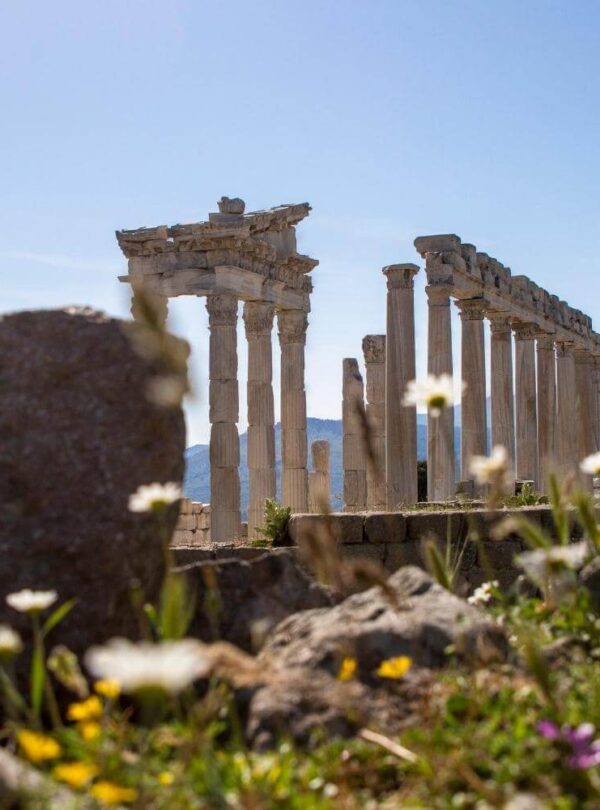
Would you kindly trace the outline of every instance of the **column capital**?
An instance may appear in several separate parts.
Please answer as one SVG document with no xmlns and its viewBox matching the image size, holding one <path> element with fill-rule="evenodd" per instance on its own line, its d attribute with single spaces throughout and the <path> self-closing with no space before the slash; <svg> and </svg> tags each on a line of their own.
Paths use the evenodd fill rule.
<svg viewBox="0 0 600 810">
<path fill-rule="evenodd" d="M 535 324 L 523 323 L 517 322 L 512 324 L 515 340 L 535 340 L 539 331 L 539 327 Z"/>
<path fill-rule="evenodd" d="M 307 314 L 301 310 L 279 310 L 277 314 L 278 326 L 278 334 L 281 343 L 286 344 L 300 343 L 304 345 L 306 340 L 306 335 L 308 324 Z"/>
<path fill-rule="evenodd" d="M 410 263 L 387 265 L 381 270 L 387 278 L 387 286 L 389 290 L 401 288 L 412 289 L 414 286 L 414 277 L 420 269 L 418 265 Z"/>
<path fill-rule="evenodd" d="M 232 294 L 217 294 L 208 296 L 206 302 L 206 307 L 209 314 L 209 326 L 229 326 L 237 324 L 238 306 L 238 300 L 236 296 Z"/>
<path fill-rule="evenodd" d="M 266 302 L 254 301 L 248 301 L 244 303 L 243 316 L 247 339 L 251 336 L 266 335 L 270 335 L 272 330 L 274 317 L 274 306 Z"/>
<path fill-rule="evenodd" d="M 540 329 L 537 329 L 535 335 L 537 343 L 537 349 L 540 350 L 546 349 L 547 350 L 554 350 L 554 342 L 555 338 L 554 333 L 550 333 Z"/>
<path fill-rule="evenodd" d="M 570 341 L 558 340 L 556 342 L 556 346 L 557 356 L 564 357 L 569 356 L 573 356 L 576 348 L 576 344 Z"/>
<path fill-rule="evenodd" d="M 364 357 L 366 363 L 384 363 L 385 359 L 386 335 L 367 335 L 363 338 L 362 345 Z"/>
<path fill-rule="evenodd" d="M 490 310 L 485 312 L 490 324 L 490 330 L 492 335 L 511 335 L 511 325 L 510 314 L 506 311 L 495 310 Z"/>
<path fill-rule="evenodd" d="M 470 299 L 459 299 L 454 301 L 460 312 L 460 316 L 463 321 L 476 320 L 483 320 L 487 306 L 487 302 L 482 298 L 474 298 Z"/>
<path fill-rule="evenodd" d="M 429 306 L 449 306 L 450 302 L 450 298 L 454 290 L 454 286 L 450 284 L 436 283 L 426 285 L 425 289 L 427 296 Z"/>
</svg>

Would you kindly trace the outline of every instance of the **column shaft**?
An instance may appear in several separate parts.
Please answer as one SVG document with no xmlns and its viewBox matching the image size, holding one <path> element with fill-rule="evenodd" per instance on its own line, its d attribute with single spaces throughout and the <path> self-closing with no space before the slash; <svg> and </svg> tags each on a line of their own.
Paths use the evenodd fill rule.
<svg viewBox="0 0 600 810">
<path fill-rule="evenodd" d="M 538 490 L 543 493 L 547 493 L 550 474 L 557 468 L 556 449 L 556 384 L 554 342 L 552 335 L 537 332 L 537 406 L 538 428 Z"/>
<path fill-rule="evenodd" d="M 574 393 L 576 388 L 575 371 L 575 361 L 572 347 L 569 343 L 559 342 L 556 346 L 557 419 L 557 453 L 560 472 L 563 478 L 576 473 L 578 463 L 575 422 L 576 418 L 576 405 Z"/>
<path fill-rule="evenodd" d="M 369 428 L 372 453 L 372 464 L 367 458 L 367 508 L 372 511 L 381 511 L 386 509 L 385 459 L 385 351 L 386 335 L 366 335 L 362 343 L 366 372 L 366 411 Z"/>
<path fill-rule="evenodd" d="M 209 315 L 210 336 L 209 355 L 209 417 L 211 424 L 210 449 L 211 483 L 211 542 L 229 542 L 239 536 L 240 524 L 239 439 L 237 425 L 239 414 L 239 402 L 237 372 L 237 298 L 233 295 L 209 295 L 206 304 Z"/>
<path fill-rule="evenodd" d="M 247 392 L 248 422 L 248 454 L 249 494 L 248 517 L 248 539 L 257 538 L 256 528 L 264 525 L 264 505 L 266 499 L 276 497 L 275 459 L 274 408 L 272 382 L 272 342 L 271 337 L 274 315 L 273 305 L 262 302 L 245 302 L 244 307 L 244 318 L 248 348 L 248 369 Z"/>
<path fill-rule="evenodd" d="M 415 264 L 400 264 L 386 267 L 382 270 L 387 277 L 386 381 L 386 462 L 387 506 L 392 509 L 417 502 L 416 408 L 403 406 L 403 399 L 409 382 L 416 378 L 414 312 L 414 275 L 420 270 Z"/>
<path fill-rule="evenodd" d="M 460 311 L 462 327 L 461 354 L 462 368 L 462 379 L 465 386 L 462 394 L 461 433 L 461 477 L 465 480 L 472 478 L 469 468 L 470 460 L 474 455 L 485 455 L 487 446 L 487 427 L 484 331 L 483 319 L 485 308 L 484 299 L 468 299 L 455 302 Z"/>
<path fill-rule="evenodd" d="M 328 441 L 324 440 L 317 440 L 311 444 L 312 465 L 313 469 L 308 474 L 308 490 L 309 512 L 313 513 L 328 512 L 330 509 L 331 493 L 329 465 L 330 453 L 330 446 Z"/>
<path fill-rule="evenodd" d="M 576 429 L 577 468 L 581 485 L 592 491 L 592 477 L 579 472 L 579 462 L 594 451 L 594 422 L 593 413 L 594 405 L 592 389 L 593 379 L 592 381 L 593 360 L 592 356 L 587 350 L 577 350 L 574 355 L 575 365 L 575 395 Z"/>
<path fill-rule="evenodd" d="M 512 335 L 509 316 L 505 312 L 499 313 L 491 312 L 489 316 L 491 335 L 491 428 L 492 446 L 502 446 L 506 448 L 508 455 L 510 469 L 514 471 L 515 467 L 515 432 L 513 386 Z"/>
<path fill-rule="evenodd" d="M 535 328 L 527 324 L 516 324 L 514 327 L 515 337 L 516 385 L 516 468 L 517 478 L 523 480 L 533 480 L 537 485 L 537 418 L 536 395 L 535 340 Z"/>
<path fill-rule="evenodd" d="M 296 513 L 307 511 L 308 505 L 307 464 L 306 399 L 304 379 L 305 375 L 305 345 L 308 322 L 306 312 L 298 310 L 280 310 L 278 314 L 278 328 L 281 350 L 281 420 L 282 442 L 282 503 Z"/>
<path fill-rule="evenodd" d="M 366 461 L 364 427 L 360 412 L 364 413 L 364 387 L 357 360 L 353 358 L 344 358 L 343 363 L 343 395 L 342 408 L 343 442 L 344 502 L 346 511 L 359 511 L 366 507 Z"/>
<path fill-rule="evenodd" d="M 452 499 L 456 494 L 455 469 L 454 405 L 444 409 L 438 418 L 428 415 L 427 476 L 429 502 Z M 428 300 L 428 374 L 437 376 L 444 374 L 453 375 L 452 340 L 451 327 L 450 298 L 450 288 L 430 284 L 426 289 Z"/>
</svg>

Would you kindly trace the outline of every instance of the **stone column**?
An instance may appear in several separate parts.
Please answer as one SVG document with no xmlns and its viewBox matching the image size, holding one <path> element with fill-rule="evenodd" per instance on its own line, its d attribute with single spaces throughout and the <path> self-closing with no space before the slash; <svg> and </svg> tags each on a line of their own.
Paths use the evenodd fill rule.
<svg viewBox="0 0 600 810">
<path fill-rule="evenodd" d="M 556 459 L 556 384 L 554 342 L 553 335 L 537 331 L 537 398 L 538 444 L 538 490 L 542 493 L 547 493 L 550 474 L 556 471 L 557 466 Z"/>
<path fill-rule="evenodd" d="M 485 369 L 484 325 L 483 321 L 486 304 L 482 298 L 457 300 L 456 304 L 460 311 L 462 330 L 461 346 L 462 380 L 465 385 L 462 395 L 461 406 L 461 478 L 465 480 L 473 479 L 469 469 L 470 459 L 475 455 L 485 455 L 487 447 L 486 380 Z"/>
<path fill-rule="evenodd" d="M 560 473 L 563 478 L 577 472 L 578 464 L 575 422 L 576 418 L 576 411 L 575 390 L 576 386 L 575 373 L 575 363 L 572 344 L 565 342 L 556 342 L 556 349 L 557 419 L 557 454 Z"/>
<path fill-rule="evenodd" d="M 416 407 L 403 406 L 403 399 L 409 382 L 416 378 L 414 312 L 414 275 L 420 270 L 416 264 L 407 263 L 384 267 L 383 271 L 387 278 L 386 379 L 385 385 L 386 391 L 386 463 L 387 505 L 390 510 L 402 504 L 407 505 L 417 503 Z"/>
<path fill-rule="evenodd" d="M 513 328 L 515 336 L 516 393 L 516 474 L 519 480 L 533 480 L 536 487 L 538 482 L 537 461 L 538 453 L 537 444 L 536 370 L 535 365 L 535 343 L 536 327 L 530 324 L 514 324 Z"/>
<path fill-rule="evenodd" d="M 594 423 L 593 411 L 594 405 L 592 389 L 593 358 L 589 351 L 582 349 L 578 349 L 574 352 L 575 370 L 575 399 L 577 467 L 580 483 L 592 492 L 592 476 L 579 474 L 579 463 L 588 455 L 594 452 Z"/>
<path fill-rule="evenodd" d="M 211 538 L 214 543 L 230 542 L 239 536 L 240 522 L 239 441 L 237 425 L 239 410 L 237 371 L 237 320 L 238 300 L 233 294 L 209 295 L 206 304 L 209 315 L 210 338 L 209 355 L 209 417 L 211 424 L 210 449 L 211 483 Z"/>
<path fill-rule="evenodd" d="M 319 440 L 312 443 L 311 447 L 312 463 L 313 470 L 308 473 L 308 490 L 309 512 L 313 513 L 328 512 L 330 509 L 331 493 L 329 465 L 330 453 L 330 446 L 328 441 L 324 440 Z"/>
<path fill-rule="evenodd" d="M 366 335 L 362 343 L 366 372 L 366 397 L 367 401 L 366 410 L 373 458 L 371 464 L 367 458 L 367 508 L 372 511 L 383 511 L 386 507 L 385 460 L 385 351 L 386 335 Z"/>
<path fill-rule="evenodd" d="M 305 372 L 305 347 L 308 322 L 306 312 L 299 310 L 281 310 L 277 313 L 279 338 L 281 350 L 281 425 L 282 447 L 282 504 L 291 508 L 294 513 L 306 512 L 308 504 L 307 479 L 307 435 L 306 398 L 304 382 Z"/>
<path fill-rule="evenodd" d="M 505 312 L 489 312 L 488 316 L 490 324 L 491 338 L 491 428 L 492 446 L 502 446 L 506 448 L 508 455 L 510 468 L 514 473 L 515 467 L 515 433 L 513 381 L 512 336 L 509 314 Z"/>
<path fill-rule="evenodd" d="M 455 470 L 455 452 L 454 405 L 444 409 L 439 417 L 435 418 L 428 414 L 427 478 L 429 501 L 439 501 L 453 498 L 456 493 Z M 442 374 L 453 376 L 453 365 L 450 302 L 451 288 L 441 285 L 431 284 L 426 287 L 428 302 L 428 374 L 438 376 Z"/>
<path fill-rule="evenodd" d="M 249 494 L 248 517 L 248 539 L 257 538 L 256 528 L 264 525 L 264 500 L 276 497 L 274 410 L 272 382 L 272 342 L 271 337 L 274 315 L 274 307 L 266 302 L 245 302 L 243 315 L 248 346 L 248 370 L 247 393 L 248 423 L 248 451 Z"/>
<path fill-rule="evenodd" d="M 360 511 L 366 507 L 366 461 L 364 427 L 361 419 L 360 412 L 364 413 L 364 387 L 357 360 L 353 358 L 344 358 L 343 363 L 343 399 L 342 404 L 344 497 L 345 511 Z"/>
<path fill-rule="evenodd" d="M 600 357 L 594 355 L 593 359 L 592 374 L 593 423 L 594 445 L 594 452 L 600 451 L 600 364 Z"/>
</svg>

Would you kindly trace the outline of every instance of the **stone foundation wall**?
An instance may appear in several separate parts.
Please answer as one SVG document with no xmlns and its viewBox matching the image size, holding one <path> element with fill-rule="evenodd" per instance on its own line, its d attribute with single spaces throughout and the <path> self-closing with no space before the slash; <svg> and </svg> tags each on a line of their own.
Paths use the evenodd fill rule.
<svg viewBox="0 0 600 810">
<path fill-rule="evenodd" d="M 209 546 L 211 541 L 210 531 L 211 523 L 211 505 L 192 501 L 186 498 L 181 498 L 180 513 L 171 542 L 172 547 L 184 546 L 201 547 Z"/>
<path fill-rule="evenodd" d="M 470 510 L 350 513 L 335 513 L 327 516 L 312 514 L 296 514 L 291 517 L 288 529 L 289 544 L 295 546 L 304 533 L 321 532 L 327 523 L 344 557 L 357 559 L 364 558 L 379 562 L 390 572 L 409 564 L 425 568 L 424 540 L 434 538 L 444 554 L 449 539 L 454 553 L 458 552 L 467 537 L 476 535 L 481 542 L 467 542 L 460 565 L 461 577 L 465 590 L 471 590 L 490 578 L 490 571 L 485 569 L 488 563 L 502 587 L 509 587 L 521 573 L 514 563 L 514 556 L 527 549 L 522 540 L 515 535 L 510 535 L 501 540 L 492 539 L 493 528 L 512 514 L 526 517 L 552 535 L 554 531 L 551 510 L 549 506 L 533 506 L 511 511 L 507 510 L 492 511 L 484 509 Z M 207 545 L 203 548 L 183 547 L 175 549 L 175 559 L 179 566 L 202 560 L 221 560 L 229 558 L 253 559 L 271 550 L 249 545 L 243 541 L 237 544 L 223 545 Z M 573 523 L 571 535 L 574 540 L 581 536 L 581 529 Z"/>
</svg>

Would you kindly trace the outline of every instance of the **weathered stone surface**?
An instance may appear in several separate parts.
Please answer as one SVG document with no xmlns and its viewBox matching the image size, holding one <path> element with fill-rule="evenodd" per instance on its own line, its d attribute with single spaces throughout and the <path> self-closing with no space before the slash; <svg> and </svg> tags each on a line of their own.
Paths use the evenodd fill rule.
<svg viewBox="0 0 600 810">
<path fill-rule="evenodd" d="M 148 601 L 156 598 L 163 573 L 163 551 L 156 521 L 151 515 L 130 513 L 127 497 L 142 484 L 182 480 L 185 426 L 180 409 L 161 409 L 149 403 L 144 395 L 153 370 L 132 351 L 121 322 L 88 308 L 17 313 L 0 319 L 0 553 L 4 562 L 0 569 L 0 618 L 28 634 L 27 618 L 6 607 L 5 595 L 22 588 L 55 589 L 61 602 L 76 597 L 77 607 L 52 635 L 77 651 L 113 635 L 137 635 L 138 626 L 131 603 L 131 584 L 140 584 Z M 166 529 L 171 533 L 179 512 L 175 504 L 168 516 Z"/>
<path fill-rule="evenodd" d="M 502 629 L 481 612 L 436 584 L 428 574 L 416 568 L 408 566 L 399 570 L 387 580 L 396 595 L 397 605 L 393 606 L 378 586 L 351 596 L 333 608 L 305 611 L 283 621 L 269 637 L 261 653 L 261 659 L 285 668 L 310 667 L 336 674 L 341 655 L 357 657 L 359 679 L 368 679 L 383 660 L 402 655 L 410 656 L 417 667 L 441 667 L 448 661 L 447 647 L 452 644 L 458 656 L 475 664 L 495 658 L 504 658 L 507 653 L 507 643 Z"/>
<path fill-rule="evenodd" d="M 326 516 L 317 514 L 298 514 L 292 515 L 288 524 L 287 534 L 292 544 L 301 544 L 303 534 L 327 531 L 332 534 L 337 544 L 351 544 L 363 542 L 363 531 L 364 515 L 360 513 L 332 513 Z"/>
<path fill-rule="evenodd" d="M 590 594 L 591 599 L 596 608 L 600 608 L 600 557 L 595 557 L 580 573 L 579 577 L 582 584 L 586 587 Z"/>
<path fill-rule="evenodd" d="M 262 554 L 256 559 L 246 561 L 235 559 L 212 562 L 200 562 L 182 568 L 195 591 L 196 611 L 189 634 L 209 642 L 217 638 L 230 642 L 247 651 L 253 651 L 257 640 L 290 614 L 311 608 L 325 607 L 334 604 L 332 595 L 312 579 L 297 560 L 294 552 L 282 548 Z"/>
<path fill-rule="evenodd" d="M 384 543 L 399 543 L 404 541 L 406 536 L 406 518 L 402 513 L 396 512 L 374 512 L 366 514 L 365 518 L 364 529 L 367 542 L 379 544 Z"/>
</svg>

